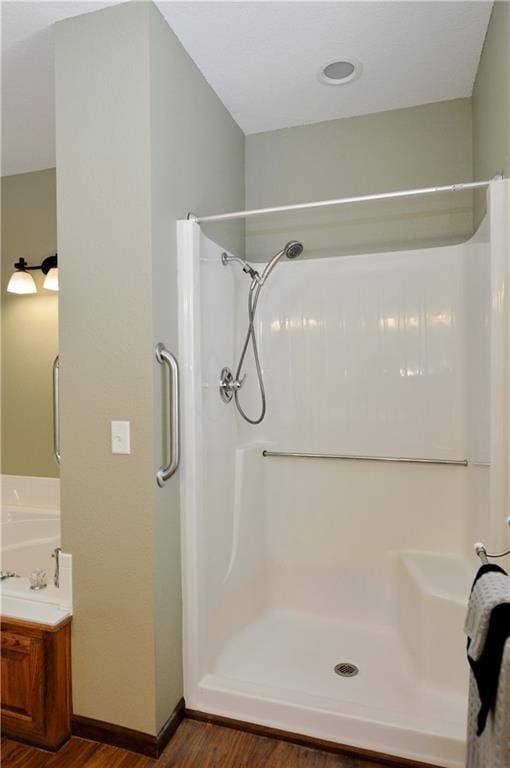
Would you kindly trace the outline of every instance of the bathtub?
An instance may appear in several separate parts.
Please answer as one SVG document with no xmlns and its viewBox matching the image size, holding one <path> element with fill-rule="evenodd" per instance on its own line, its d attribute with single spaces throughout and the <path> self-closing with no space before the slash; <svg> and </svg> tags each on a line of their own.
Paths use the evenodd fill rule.
<svg viewBox="0 0 510 768">
<path fill-rule="evenodd" d="M 54 568 L 54 560 L 51 555 L 55 548 L 60 546 L 60 516 L 58 511 L 51 511 L 26 508 L 2 508 L 0 520 L 2 545 L 1 554 L 2 570 L 12 571 L 21 576 L 28 576 L 36 567 L 46 571 L 49 576 Z"/>
<path fill-rule="evenodd" d="M 55 562 L 51 556 L 55 548 L 60 546 L 59 480 L 52 478 L 23 477 L 10 475 L 2 475 L 0 522 L 1 548 L 1 569 L 14 572 L 20 576 L 27 577 L 36 568 L 45 570 L 50 578 L 54 570 Z"/>
<path fill-rule="evenodd" d="M 14 572 L 18 576 L 0 581 L 1 614 L 5 617 L 54 626 L 72 614 L 72 558 L 70 554 L 60 553 L 60 585 L 57 589 L 52 582 L 56 564 L 52 554 L 56 547 L 60 547 L 60 518 L 59 479 L 1 475 L 1 507 L 0 512 L 1 570 Z M 47 571 L 47 587 L 39 591 L 30 590 L 29 574 L 36 569 Z"/>
</svg>

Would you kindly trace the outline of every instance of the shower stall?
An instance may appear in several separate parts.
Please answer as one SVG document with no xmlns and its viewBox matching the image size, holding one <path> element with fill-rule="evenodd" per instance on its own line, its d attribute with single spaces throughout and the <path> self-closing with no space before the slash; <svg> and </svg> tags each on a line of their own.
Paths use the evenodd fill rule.
<svg viewBox="0 0 510 768">
<path fill-rule="evenodd" d="M 464 244 L 414 250 L 307 259 L 314 243 L 305 243 L 301 258 L 280 260 L 261 290 L 253 322 L 267 400 L 266 416 L 257 424 L 247 423 L 219 391 L 222 369 L 235 369 L 246 336 L 249 279 L 222 246 L 207 238 L 196 221 L 178 222 L 182 454 L 181 477 L 183 563 L 185 696 L 187 708 L 341 744 L 455 768 L 462 767 L 467 703 L 467 675 L 463 621 L 469 589 L 478 563 L 473 546 L 479 540 L 498 550 L 505 542 L 508 411 L 506 401 L 508 298 L 504 181 L 493 181 L 488 192 L 488 214 L 476 235 Z M 260 413 L 261 395 L 252 353 L 246 355 L 244 381 L 236 393 L 246 413 Z"/>
</svg>

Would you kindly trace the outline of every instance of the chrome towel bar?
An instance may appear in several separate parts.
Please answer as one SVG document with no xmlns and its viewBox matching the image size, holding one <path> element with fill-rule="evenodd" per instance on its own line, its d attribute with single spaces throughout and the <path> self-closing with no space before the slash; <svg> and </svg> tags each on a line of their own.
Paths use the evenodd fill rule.
<svg viewBox="0 0 510 768">
<path fill-rule="evenodd" d="M 483 564 L 489 564 L 489 558 L 496 559 L 504 557 L 510 555 L 510 549 L 497 553 L 491 553 L 487 552 L 485 545 L 481 542 L 477 542 L 474 546 L 475 553 L 480 559 Z M 510 515 L 506 519 L 507 524 L 510 526 Z"/>
<path fill-rule="evenodd" d="M 157 343 L 155 350 L 155 354 L 157 362 L 168 367 L 170 378 L 170 396 L 168 412 L 168 420 L 166 432 L 168 441 L 167 455 L 168 463 L 161 466 L 157 471 L 156 476 L 157 484 L 162 488 L 165 483 L 176 471 L 179 465 L 180 459 L 179 390 L 179 370 L 177 361 L 175 357 L 162 343 Z"/>
<path fill-rule="evenodd" d="M 475 552 L 480 559 L 483 564 L 488 564 L 489 561 L 488 558 L 496 559 L 504 557 L 510 555 L 510 549 L 508 549 L 499 553 L 487 553 L 485 546 L 481 543 L 477 543 L 475 546 Z"/>
<path fill-rule="evenodd" d="M 261 454 L 265 457 L 282 457 L 301 458 L 324 459 L 333 459 L 353 461 L 387 462 L 398 463 L 429 464 L 439 465 L 468 466 L 468 459 L 459 460 L 439 459 L 421 458 L 374 456 L 314 453 L 263 450 Z"/>
</svg>

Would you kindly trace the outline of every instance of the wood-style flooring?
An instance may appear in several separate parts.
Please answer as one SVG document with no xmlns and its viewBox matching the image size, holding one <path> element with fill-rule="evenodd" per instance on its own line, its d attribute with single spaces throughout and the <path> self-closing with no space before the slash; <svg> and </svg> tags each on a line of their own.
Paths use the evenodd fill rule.
<svg viewBox="0 0 510 768">
<path fill-rule="evenodd" d="M 298 746 L 278 740 L 206 723 L 186 719 L 182 722 L 170 743 L 158 761 L 128 751 L 73 737 L 58 753 L 54 754 L 6 739 L 2 741 L 1 768 L 386 768 L 381 763 L 336 755 L 321 751 Z"/>
<path fill-rule="evenodd" d="M 156 764 L 155 760 L 124 750 L 73 737 L 55 754 L 6 739 L 2 739 L 1 758 L 1 768 L 151 768 Z"/>
<path fill-rule="evenodd" d="M 163 754 L 157 762 L 157 768 L 388 768 L 380 763 L 345 757 L 318 750 L 302 747 L 286 742 L 215 725 L 191 720 L 184 720 Z"/>
</svg>

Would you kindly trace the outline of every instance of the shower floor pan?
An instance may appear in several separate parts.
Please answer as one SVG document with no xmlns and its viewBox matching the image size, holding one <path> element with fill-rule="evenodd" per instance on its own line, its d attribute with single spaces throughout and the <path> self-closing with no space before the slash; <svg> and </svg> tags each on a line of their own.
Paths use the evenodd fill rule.
<svg viewBox="0 0 510 768">
<path fill-rule="evenodd" d="M 418 677 L 410 657 L 397 632 L 389 626 L 348 622 L 315 615 L 281 611 L 267 614 L 235 635 L 219 656 L 212 671 L 200 681 L 196 695 L 187 698 L 188 706 L 215 714 L 253 722 L 331 741 L 413 759 L 448 768 L 461 768 L 464 764 L 464 743 L 466 727 L 466 696 L 454 695 L 427 687 Z M 351 663 L 360 669 L 353 677 L 342 677 L 335 673 L 335 666 L 344 662 Z"/>
</svg>

